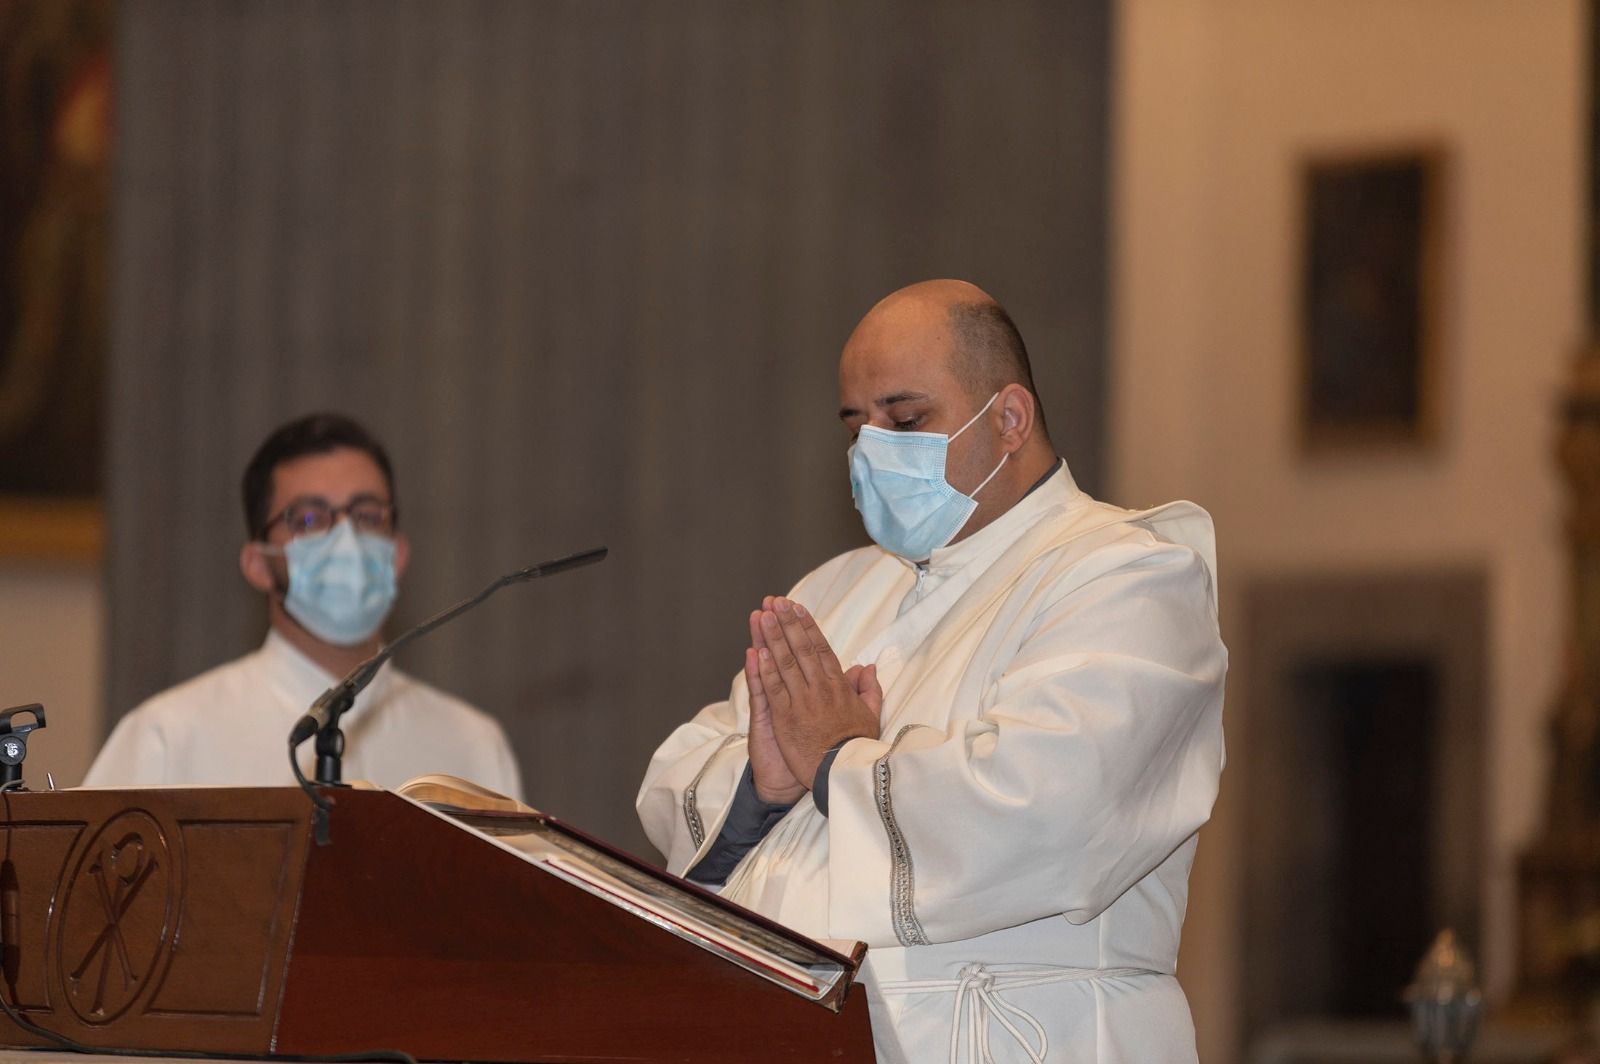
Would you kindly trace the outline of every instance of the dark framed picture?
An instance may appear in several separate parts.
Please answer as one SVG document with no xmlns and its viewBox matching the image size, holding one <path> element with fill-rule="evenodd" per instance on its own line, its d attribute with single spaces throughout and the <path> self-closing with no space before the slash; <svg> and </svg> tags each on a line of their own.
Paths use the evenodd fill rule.
<svg viewBox="0 0 1600 1064">
<path fill-rule="evenodd" d="M 101 538 L 101 469 L 109 305 L 106 262 L 109 229 L 112 89 L 111 47 L 114 6 L 111 0 L 12 0 L 0 3 L 0 147 L 0 556 L 84 558 L 97 554 Z"/>
<path fill-rule="evenodd" d="M 1302 170 L 1303 244 L 1301 263 L 1300 345 L 1302 358 L 1300 409 L 1302 445 L 1311 453 L 1370 447 L 1425 447 L 1439 438 L 1439 318 L 1442 204 L 1446 155 L 1436 147 L 1312 158 Z"/>
</svg>

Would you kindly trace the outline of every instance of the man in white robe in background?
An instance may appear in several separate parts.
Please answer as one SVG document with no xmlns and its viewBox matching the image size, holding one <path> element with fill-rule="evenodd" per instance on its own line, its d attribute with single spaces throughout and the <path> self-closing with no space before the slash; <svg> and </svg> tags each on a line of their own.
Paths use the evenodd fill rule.
<svg viewBox="0 0 1600 1064">
<path fill-rule="evenodd" d="M 244 472 L 242 491 L 248 537 L 238 560 L 244 580 L 266 600 L 269 627 L 262 647 L 150 698 L 121 719 L 88 772 L 86 786 L 167 784 L 269 786 L 295 783 L 285 747 L 291 728 L 318 696 L 382 647 L 381 634 L 409 560 L 409 543 L 398 527 L 394 479 L 386 451 L 366 429 L 345 416 L 323 413 L 296 419 L 277 429 L 259 448 Z M 339 722 L 346 739 L 342 776 L 394 787 L 415 776 L 435 772 L 459 776 L 511 797 L 522 797 L 517 764 L 499 723 L 479 710 L 399 671 L 392 662 L 383 667 Z M 307 741 L 297 752 L 302 771 L 311 776 L 315 743 Z"/>
<path fill-rule="evenodd" d="M 853 492 L 874 545 L 835 558 L 751 614 L 751 644 L 728 699 L 708 706 L 658 748 L 636 801 L 643 825 L 674 871 L 718 888 L 723 895 L 814 937 L 866 941 L 865 983 L 880 1061 L 1052 1061 L 1153 1064 L 1196 1060 L 1192 1020 L 1174 972 L 1197 832 L 1211 811 L 1223 762 L 1221 712 L 1226 656 L 1217 628 L 1213 529 L 1208 515 L 1188 502 L 1135 513 L 1097 502 L 1079 490 L 1048 439 L 1021 339 L 1004 310 L 977 287 L 938 280 L 898 291 L 873 308 L 849 339 L 840 362 L 841 417 L 853 440 L 849 460 Z"/>
</svg>

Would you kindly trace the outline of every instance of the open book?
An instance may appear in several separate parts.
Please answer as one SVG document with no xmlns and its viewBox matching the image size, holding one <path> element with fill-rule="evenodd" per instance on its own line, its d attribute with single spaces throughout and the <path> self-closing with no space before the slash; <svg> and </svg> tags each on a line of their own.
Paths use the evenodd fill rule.
<svg viewBox="0 0 1600 1064">
<path fill-rule="evenodd" d="M 414 778 L 394 790 L 398 795 L 477 830 L 530 863 L 603 900 L 808 999 L 838 1012 L 867 948 L 860 942 L 815 941 L 612 847 L 522 803 L 456 777 L 434 774 Z"/>
<path fill-rule="evenodd" d="M 503 795 L 465 779 L 447 774 L 434 773 L 415 777 L 396 788 L 395 793 L 447 814 L 494 813 L 512 813 L 538 816 L 537 810 L 513 798 Z"/>
</svg>

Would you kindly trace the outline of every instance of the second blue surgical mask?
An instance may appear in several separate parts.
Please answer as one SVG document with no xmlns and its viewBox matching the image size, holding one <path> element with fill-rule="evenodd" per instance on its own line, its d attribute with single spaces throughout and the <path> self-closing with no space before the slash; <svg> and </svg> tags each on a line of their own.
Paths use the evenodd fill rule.
<svg viewBox="0 0 1600 1064">
<path fill-rule="evenodd" d="M 283 603 L 288 614 L 315 636 L 328 644 L 350 646 L 364 642 L 377 631 L 396 599 L 395 543 L 386 536 L 354 530 L 345 519 L 326 532 L 291 539 L 283 550 L 288 564 L 288 590 Z"/>
</svg>

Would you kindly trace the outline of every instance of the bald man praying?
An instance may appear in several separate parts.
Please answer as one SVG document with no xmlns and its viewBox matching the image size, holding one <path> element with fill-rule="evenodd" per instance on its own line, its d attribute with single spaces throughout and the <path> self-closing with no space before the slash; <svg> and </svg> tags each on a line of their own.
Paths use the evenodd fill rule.
<svg viewBox="0 0 1600 1064">
<path fill-rule="evenodd" d="M 933 280 L 895 292 L 871 309 L 847 341 L 839 364 L 840 416 L 850 440 L 846 461 L 855 503 L 874 545 L 834 558 L 749 615 L 750 645 L 728 698 L 704 708 L 657 749 L 636 801 L 642 823 L 673 869 L 809 936 L 868 942 L 864 975 L 879 1061 L 1030 1061 L 1161 1064 L 1196 1060 L 1192 1020 L 1174 973 L 1197 831 L 1210 814 L 1223 761 L 1221 714 L 1226 657 L 1217 626 L 1213 525 L 1204 510 L 1184 501 L 1136 513 L 1097 502 L 1079 489 L 1049 440 L 1022 338 L 1001 305 L 966 282 Z"/>
</svg>

